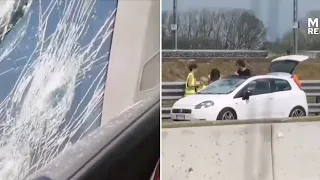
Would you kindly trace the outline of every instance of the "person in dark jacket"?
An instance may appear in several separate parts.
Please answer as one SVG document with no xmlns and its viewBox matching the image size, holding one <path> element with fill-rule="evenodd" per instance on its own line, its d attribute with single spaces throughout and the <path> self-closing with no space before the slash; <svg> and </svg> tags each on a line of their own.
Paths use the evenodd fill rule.
<svg viewBox="0 0 320 180">
<path fill-rule="evenodd" d="M 238 60 L 236 63 L 237 69 L 238 69 L 236 73 L 235 71 L 235 75 L 242 76 L 251 76 L 251 72 L 250 69 L 247 68 L 245 62 L 242 60 Z"/>
</svg>

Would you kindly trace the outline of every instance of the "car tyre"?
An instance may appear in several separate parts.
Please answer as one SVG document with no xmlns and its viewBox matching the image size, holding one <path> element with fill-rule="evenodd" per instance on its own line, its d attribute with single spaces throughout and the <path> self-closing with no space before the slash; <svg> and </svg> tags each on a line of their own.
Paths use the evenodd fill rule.
<svg viewBox="0 0 320 180">
<path fill-rule="evenodd" d="M 306 116 L 306 111 L 300 106 L 296 106 L 298 107 L 294 107 L 291 111 L 289 115 L 289 117 L 302 117 Z"/>
<path fill-rule="evenodd" d="M 217 117 L 217 120 L 237 120 L 237 115 L 234 109 L 230 108 L 225 108 L 221 110 Z"/>
</svg>

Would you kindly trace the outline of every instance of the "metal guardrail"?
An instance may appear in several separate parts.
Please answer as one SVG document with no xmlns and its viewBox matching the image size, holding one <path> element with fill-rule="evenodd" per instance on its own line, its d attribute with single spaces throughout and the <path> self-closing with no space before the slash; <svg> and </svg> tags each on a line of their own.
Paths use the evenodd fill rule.
<svg viewBox="0 0 320 180">
<path fill-rule="evenodd" d="M 303 80 L 302 83 L 302 88 L 305 92 L 308 98 L 309 97 L 316 97 L 316 103 L 310 103 L 308 104 L 309 108 L 309 111 L 310 115 L 319 114 L 320 114 L 320 80 Z M 185 82 L 162 82 L 162 100 L 163 102 L 168 101 L 175 101 L 183 97 L 184 94 Z M 171 107 L 162 107 L 162 118 L 165 119 L 170 118 L 170 115 Z"/>
<path fill-rule="evenodd" d="M 268 55 L 268 51 L 262 50 L 187 50 L 179 49 L 177 50 L 162 50 L 162 57 L 163 59 L 170 58 L 170 59 L 175 58 L 180 58 L 184 59 L 189 58 L 195 58 L 199 59 L 208 58 L 240 58 L 266 58 Z"/>
<path fill-rule="evenodd" d="M 265 60 L 265 58 L 267 58 L 286 55 L 286 53 L 276 53 L 270 52 L 263 50 L 213 50 L 205 49 L 203 50 L 199 49 L 195 50 L 191 49 L 179 49 L 175 50 L 169 49 L 166 49 L 162 50 L 162 61 L 171 61 L 177 59 L 186 59 L 207 60 L 226 59 L 233 60 L 231 59 L 259 60 Z M 310 60 L 314 59 L 318 60 L 320 57 L 320 51 L 299 51 L 298 54 L 310 56 Z"/>
</svg>

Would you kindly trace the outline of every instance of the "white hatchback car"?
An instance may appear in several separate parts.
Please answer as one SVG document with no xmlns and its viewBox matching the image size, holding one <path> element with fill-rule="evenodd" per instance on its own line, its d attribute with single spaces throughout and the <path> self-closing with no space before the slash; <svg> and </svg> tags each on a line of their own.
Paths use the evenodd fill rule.
<svg viewBox="0 0 320 180">
<path fill-rule="evenodd" d="M 174 120 L 204 120 L 208 121 L 223 120 L 234 120 L 277 118 L 304 116 L 308 116 L 308 108 L 306 95 L 299 85 L 294 81 L 293 77 L 296 67 L 302 62 L 308 59 L 308 56 L 298 55 L 290 55 L 277 58 L 271 61 L 270 73 L 266 75 L 260 75 L 246 78 L 237 76 L 219 80 L 212 83 L 207 88 L 195 95 L 185 97 L 177 101 L 173 106 L 171 112 L 171 118 Z"/>
</svg>

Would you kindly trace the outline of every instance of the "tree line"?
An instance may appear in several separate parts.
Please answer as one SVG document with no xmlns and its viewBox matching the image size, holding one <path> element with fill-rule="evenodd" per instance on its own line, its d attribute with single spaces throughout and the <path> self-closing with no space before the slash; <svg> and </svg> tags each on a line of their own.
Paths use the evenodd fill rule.
<svg viewBox="0 0 320 180">
<path fill-rule="evenodd" d="M 284 52 L 292 49 L 293 39 L 292 29 L 290 29 L 281 37 L 274 41 L 268 41 L 267 36 L 267 28 L 261 20 L 255 16 L 253 12 L 251 11 L 241 9 L 221 10 L 218 11 L 205 9 L 177 13 L 178 35 L 178 49 L 241 49 L 264 50 L 270 50 L 276 52 Z M 307 14 L 306 18 L 302 18 L 300 21 L 300 27 L 298 31 L 299 36 L 298 43 L 299 50 L 320 50 L 320 35 L 307 35 L 307 17 L 319 17 L 320 11 L 312 11 Z M 174 47 L 173 39 L 174 37 L 171 30 L 171 24 L 173 24 L 173 15 L 172 11 L 162 11 L 162 49 L 173 49 Z"/>
</svg>

